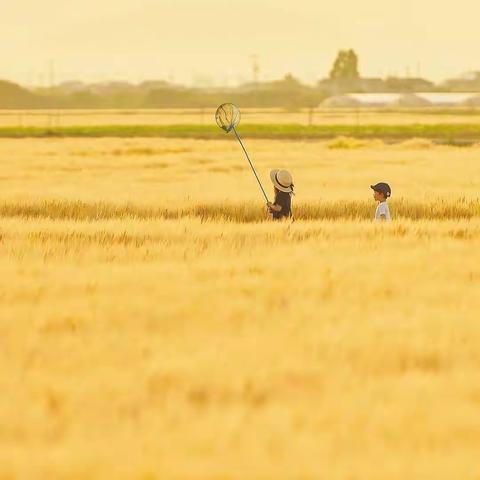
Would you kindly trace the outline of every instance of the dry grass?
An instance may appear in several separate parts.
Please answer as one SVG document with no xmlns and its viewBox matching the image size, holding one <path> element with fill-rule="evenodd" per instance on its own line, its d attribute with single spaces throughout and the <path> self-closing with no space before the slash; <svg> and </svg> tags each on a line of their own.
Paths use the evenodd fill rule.
<svg viewBox="0 0 480 480">
<path fill-rule="evenodd" d="M 1 140 L 0 147 L 2 162 L 0 204 L 0 479 L 85 479 L 185 479 L 335 479 L 403 480 L 407 478 L 477 480 L 480 435 L 479 328 L 480 233 L 478 148 L 370 144 L 358 149 L 332 150 L 327 143 L 247 142 L 263 179 L 274 165 L 291 168 L 299 191 L 295 200 L 297 223 L 264 221 L 260 196 L 236 145 L 230 142 L 155 140 L 57 140 Z M 394 185 L 393 224 L 381 225 L 369 221 L 374 209 L 368 184 L 385 179 Z"/>
</svg>

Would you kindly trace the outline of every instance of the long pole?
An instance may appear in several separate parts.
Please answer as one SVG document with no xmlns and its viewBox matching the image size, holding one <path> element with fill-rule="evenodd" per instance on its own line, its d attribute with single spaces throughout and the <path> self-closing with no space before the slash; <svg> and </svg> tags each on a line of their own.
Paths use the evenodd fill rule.
<svg viewBox="0 0 480 480">
<path fill-rule="evenodd" d="M 243 150 L 252 170 L 258 183 L 267 203 L 269 202 L 268 198 L 263 187 L 254 167 L 244 146 L 242 141 L 235 128 L 234 126 L 233 128 L 233 132 L 234 130 L 235 135 L 239 142 Z"/>
</svg>

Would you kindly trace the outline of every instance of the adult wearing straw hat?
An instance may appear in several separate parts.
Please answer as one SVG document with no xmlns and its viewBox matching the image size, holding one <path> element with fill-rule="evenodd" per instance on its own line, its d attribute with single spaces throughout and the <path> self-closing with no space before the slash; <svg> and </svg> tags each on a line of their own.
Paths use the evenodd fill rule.
<svg viewBox="0 0 480 480">
<path fill-rule="evenodd" d="M 291 196 L 294 195 L 294 187 L 292 175 L 287 170 L 275 169 L 270 172 L 270 177 L 274 187 L 274 193 L 275 197 L 274 202 L 268 202 L 267 205 L 273 219 L 283 219 L 292 217 Z"/>
</svg>

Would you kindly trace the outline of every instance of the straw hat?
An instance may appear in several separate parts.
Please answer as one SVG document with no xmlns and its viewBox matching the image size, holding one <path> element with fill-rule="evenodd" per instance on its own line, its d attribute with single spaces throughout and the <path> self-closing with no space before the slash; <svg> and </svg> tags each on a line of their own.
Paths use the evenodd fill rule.
<svg viewBox="0 0 480 480">
<path fill-rule="evenodd" d="M 292 193 L 294 188 L 292 175 L 286 170 L 281 170 L 275 169 L 270 172 L 270 177 L 272 182 L 277 189 L 283 192 L 288 193 Z"/>
</svg>

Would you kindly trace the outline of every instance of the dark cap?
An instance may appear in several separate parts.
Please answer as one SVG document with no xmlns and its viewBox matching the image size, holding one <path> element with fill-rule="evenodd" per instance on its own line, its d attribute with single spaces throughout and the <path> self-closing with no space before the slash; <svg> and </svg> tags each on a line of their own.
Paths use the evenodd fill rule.
<svg viewBox="0 0 480 480">
<path fill-rule="evenodd" d="M 391 190 L 390 186 L 387 183 L 381 182 L 374 185 L 369 186 L 375 191 L 382 193 L 387 198 L 391 196 Z"/>
</svg>

